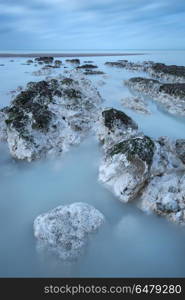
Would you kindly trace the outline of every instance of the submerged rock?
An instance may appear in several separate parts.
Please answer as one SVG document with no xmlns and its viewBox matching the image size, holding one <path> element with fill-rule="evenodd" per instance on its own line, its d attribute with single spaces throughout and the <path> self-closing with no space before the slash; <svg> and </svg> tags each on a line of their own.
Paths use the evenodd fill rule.
<svg viewBox="0 0 185 300">
<path fill-rule="evenodd" d="M 97 116 L 97 110 L 102 100 L 101 96 L 96 89 L 91 85 L 90 81 L 86 79 L 78 72 L 74 72 L 70 74 L 70 78 L 50 79 L 37 82 L 32 82 L 28 83 L 26 89 L 16 96 L 9 107 L 3 111 L 6 129 L 8 145 L 12 156 L 21 159 L 26 159 L 29 161 L 39 158 L 47 154 L 56 154 L 68 150 L 69 146 L 74 144 L 78 144 L 91 128 Z"/>
<path fill-rule="evenodd" d="M 69 205 L 64 206 L 60 206 L 51 210 L 50 212 L 43 214 L 37 217 L 34 222 L 34 235 L 37 240 L 37 246 L 40 251 L 46 249 L 51 252 L 60 257 L 61 259 L 66 260 L 77 259 L 83 252 L 87 244 L 89 238 L 91 234 L 97 231 L 104 223 L 105 219 L 101 212 L 96 209 L 90 205 L 85 203 L 74 203 Z"/>
<path fill-rule="evenodd" d="M 146 102 L 146 101 L 142 100 L 144 99 L 142 98 L 138 96 L 139 97 L 127 97 L 122 99 L 121 102 L 122 103 L 124 107 L 128 108 L 138 113 L 143 114 L 151 114 L 151 113 Z"/>
</svg>

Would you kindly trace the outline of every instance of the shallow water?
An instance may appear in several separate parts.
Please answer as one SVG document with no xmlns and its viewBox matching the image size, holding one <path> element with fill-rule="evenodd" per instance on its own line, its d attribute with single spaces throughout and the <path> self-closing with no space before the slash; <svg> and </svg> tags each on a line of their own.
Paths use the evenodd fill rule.
<svg viewBox="0 0 185 300">
<path fill-rule="evenodd" d="M 11 158 L 6 145 L 0 143 L 0 236 L 1 240 L 0 255 L 0 277 L 23 276 L 29 277 L 48 276 L 102 276 L 107 277 L 112 276 L 129 277 L 178 276 L 185 277 L 185 231 L 161 218 L 154 216 L 148 216 L 137 209 L 134 203 L 125 205 L 120 202 L 98 182 L 98 168 L 101 157 L 101 150 L 94 137 L 90 136 L 79 146 L 74 148 L 60 159 L 30 163 L 18 162 Z M 45 212 L 59 205 L 72 203 L 77 201 L 90 203 L 101 211 L 106 217 L 106 223 L 100 232 L 92 237 L 84 255 L 75 263 L 62 263 L 58 259 L 47 254 L 40 255 L 36 250 L 32 227 L 33 221 L 38 214 Z M 124 110 L 137 121 L 140 127 L 145 133 L 154 137 L 165 135 L 175 138 L 185 137 L 185 124 L 183 119 L 168 114 L 158 105 L 148 99 L 152 115 L 148 116 L 139 115 L 129 110 L 124 109 L 120 100 L 131 93 L 123 84 L 123 80 L 140 74 L 103 66 L 105 61 L 116 60 L 120 58 L 93 57 L 89 59 L 100 65 L 100 70 L 105 70 L 109 77 L 97 76 L 89 76 L 97 85 L 105 100 L 104 107 L 111 106 Z M 7 105 L 10 100 L 10 95 L 6 95 L 7 91 L 14 89 L 19 85 L 24 85 L 31 80 L 39 80 L 43 77 L 33 77 L 30 72 L 38 67 L 21 65 L 26 59 L 17 59 L 13 62 L 1 58 L 0 63 L 5 63 L 4 71 L 1 80 L 1 106 Z M 181 60 L 172 53 L 162 54 L 157 53 L 145 56 L 131 57 L 125 58 L 133 61 L 149 59 L 171 63 L 183 64 L 183 55 Z M 99 80 L 105 81 L 105 85 L 98 85 Z"/>
</svg>

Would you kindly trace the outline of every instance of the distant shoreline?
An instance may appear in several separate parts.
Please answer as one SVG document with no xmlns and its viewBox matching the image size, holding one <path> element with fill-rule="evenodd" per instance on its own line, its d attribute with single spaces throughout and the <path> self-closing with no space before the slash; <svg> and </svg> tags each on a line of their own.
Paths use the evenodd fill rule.
<svg viewBox="0 0 185 300">
<path fill-rule="evenodd" d="M 143 55 L 147 53 L 39 53 L 39 52 L 37 53 L 16 53 L 0 53 L 0 57 L 10 58 L 15 57 L 25 57 L 29 58 L 40 57 L 48 56 L 57 57 L 87 57 L 110 56 L 124 56 L 139 55 Z"/>
</svg>

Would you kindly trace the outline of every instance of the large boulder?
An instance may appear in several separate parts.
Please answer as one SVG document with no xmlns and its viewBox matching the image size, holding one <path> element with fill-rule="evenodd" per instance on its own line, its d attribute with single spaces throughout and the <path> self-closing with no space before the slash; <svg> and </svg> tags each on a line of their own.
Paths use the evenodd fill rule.
<svg viewBox="0 0 185 300">
<path fill-rule="evenodd" d="M 82 254 L 84 249 L 87 244 L 89 236 L 96 231 L 101 227 L 105 220 L 104 216 L 96 209 L 90 205 L 85 203 L 76 203 L 64 206 L 60 206 L 51 210 L 50 212 L 42 214 L 35 219 L 34 224 L 34 235 L 37 240 L 37 245 L 39 250 L 41 251 L 46 249 L 51 252 L 58 256 L 64 260 L 69 260 L 78 258 Z"/>
<path fill-rule="evenodd" d="M 106 154 L 103 159 L 99 169 L 99 177 L 100 181 L 104 183 L 107 187 L 113 191 L 115 195 L 119 197 L 122 202 L 127 202 L 133 200 L 138 194 L 141 189 L 146 183 L 150 175 L 150 169 L 153 159 L 155 147 L 154 143 L 149 137 L 140 135 L 136 137 L 132 137 L 119 143 L 114 145 Z"/>
<path fill-rule="evenodd" d="M 4 109 L 7 138 L 10 151 L 13 157 L 20 159 L 26 159 L 29 161 L 39 158 L 47 154 L 60 153 L 69 149 L 69 145 L 78 144 L 85 135 L 91 128 L 97 116 L 97 111 L 102 99 L 96 88 L 93 87 L 90 81 L 84 78 L 78 71 L 69 74 L 69 77 L 62 77 L 59 79 L 50 79 L 37 82 L 32 82 L 28 83 L 26 89 L 16 96 L 10 105 Z"/>
<path fill-rule="evenodd" d="M 97 135 L 100 142 L 104 144 L 104 149 L 108 149 L 116 143 L 120 142 L 121 141 L 125 138 L 126 139 L 131 136 L 136 134 L 138 127 L 136 123 L 127 115 L 122 111 L 113 108 L 109 108 L 102 111 L 102 112 L 99 119 L 99 123 L 97 129 Z"/>
</svg>

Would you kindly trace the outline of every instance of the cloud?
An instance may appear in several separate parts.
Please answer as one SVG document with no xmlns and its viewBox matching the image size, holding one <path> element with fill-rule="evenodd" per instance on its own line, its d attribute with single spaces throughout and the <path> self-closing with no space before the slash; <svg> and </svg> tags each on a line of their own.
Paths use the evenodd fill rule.
<svg viewBox="0 0 185 300">
<path fill-rule="evenodd" d="M 185 15 L 185 0 L 100 0 L 18 0 L 1 0 L 0 7 L 0 32 L 1 44 L 0 49 L 10 47 L 13 49 L 24 48 L 40 49 L 44 48 L 51 49 L 77 49 L 81 48 L 85 49 L 92 48 L 105 49 L 106 47 L 114 49 L 136 48 L 159 48 L 172 47 L 185 48 L 185 27 L 184 23 Z"/>
</svg>

